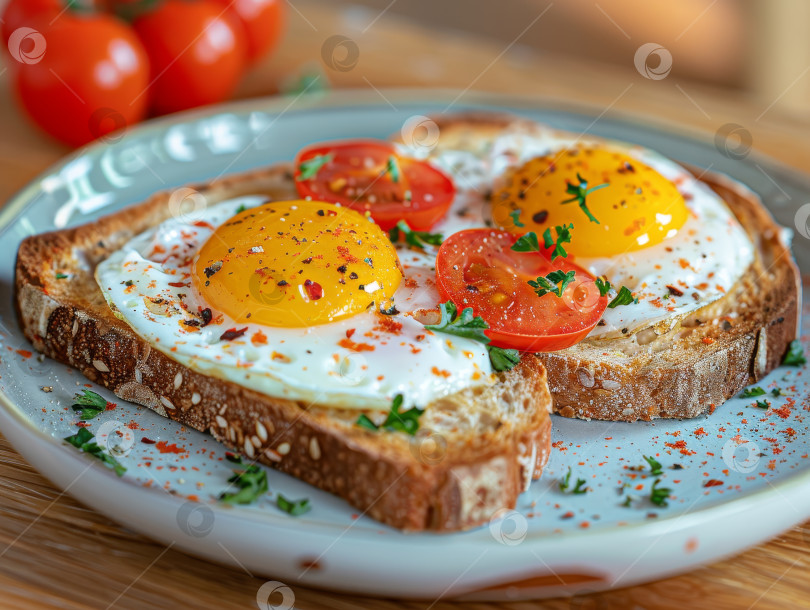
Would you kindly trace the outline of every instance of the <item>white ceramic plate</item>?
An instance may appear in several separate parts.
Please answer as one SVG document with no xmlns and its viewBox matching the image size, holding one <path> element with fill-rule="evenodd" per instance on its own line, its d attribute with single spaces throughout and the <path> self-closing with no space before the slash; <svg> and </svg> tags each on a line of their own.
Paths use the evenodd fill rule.
<svg viewBox="0 0 810 610">
<path fill-rule="evenodd" d="M 77 431 L 71 398 L 87 380 L 63 365 L 26 354 L 31 349 L 17 328 L 12 302 L 13 261 L 20 240 L 32 233 L 78 224 L 146 198 L 155 191 L 292 158 L 301 146 L 320 139 L 360 136 L 387 137 L 412 116 L 442 112 L 457 93 L 386 92 L 393 107 L 372 93 L 342 93 L 318 99 L 272 99 L 256 100 L 155 121 L 128 132 L 123 139 L 82 149 L 33 182 L 0 212 L 0 400 L 0 425 L 5 436 L 42 473 L 87 505 L 152 538 L 221 563 L 240 566 L 291 586 L 303 585 L 392 597 L 506 599 L 565 595 L 633 584 L 674 574 L 740 551 L 810 517 L 810 489 L 808 372 L 803 368 L 779 368 L 760 384 L 766 391 L 781 387 L 789 396 L 767 396 L 773 407 L 766 411 L 752 406 L 754 399 L 733 398 L 709 416 L 694 420 L 631 424 L 575 421 L 554 417 L 554 449 L 544 477 L 519 498 L 517 510 L 475 531 L 449 535 L 405 535 L 362 516 L 344 502 L 279 473 L 268 472 L 271 493 L 257 505 L 234 509 L 215 501 L 231 473 L 224 449 L 209 436 L 189 430 L 94 387 L 117 406 L 91 422 L 91 430 L 99 438 L 117 425 L 132 445 L 121 461 L 128 469 L 123 479 L 60 440 Z M 644 144 L 678 160 L 725 172 L 755 188 L 783 223 L 792 226 L 798 203 L 810 202 L 809 181 L 762 158 L 752 161 L 711 142 L 608 116 L 594 122 L 593 116 L 527 100 L 468 95 L 451 109 L 484 108 L 511 111 L 580 133 L 588 127 L 595 134 Z M 652 477 L 633 469 L 644 464 L 643 455 L 654 456 L 665 466 L 660 485 L 673 489 L 668 507 L 659 507 L 648 501 Z M 314 509 L 294 518 L 274 508 L 275 492 L 293 498 L 309 497 Z M 557 483 L 570 466 L 591 490 L 585 495 L 562 494 Z M 807 240 L 795 245 L 801 265 L 810 270 Z M 637 498 L 629 508 L 622 505 L 628 493 Z"/>
</svg>

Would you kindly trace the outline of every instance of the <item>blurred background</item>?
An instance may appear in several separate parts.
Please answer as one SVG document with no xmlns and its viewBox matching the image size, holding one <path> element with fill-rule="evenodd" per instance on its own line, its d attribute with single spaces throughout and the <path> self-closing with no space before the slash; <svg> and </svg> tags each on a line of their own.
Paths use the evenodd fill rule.
<svg viewBox="0 0 810 610">
<path fill-rule="evenodd" d="M 563 0 L 437 0 L 0 0 L 5 51 L 0 76 L 0 160 L 5 168 L 0 183 L 0 201 L 70 149 L 157 115 L 232 99 L 277 94 L 296 95 L 332 89 L 357 88 L 376 91 L 386 104 L 385 89 L 403 87 L 454 88 L 462 101 L 465 92 L 483 90 L 589 105 L 595 114 L 619 112 L 642 115 L 711 134 L 729 123 L 742 125 L 753 147 L 808 170 L 795 130 L 810 127 L 810 39 L 803 30 L 810 21 L 810 3 L 805 0 Z"/>
</svg>

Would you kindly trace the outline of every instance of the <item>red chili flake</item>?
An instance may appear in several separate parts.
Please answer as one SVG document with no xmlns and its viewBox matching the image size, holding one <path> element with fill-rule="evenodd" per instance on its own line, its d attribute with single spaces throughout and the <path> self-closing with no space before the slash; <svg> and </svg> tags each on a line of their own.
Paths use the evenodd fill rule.
<svg viewBox="0 0 810 610">
<path fill-rule="evenodd" d="M 308 295 L 311 300 L 318 300 L 323 297 L 323 289 L 320 284 L 319 284 L 308 279 L 304 283 L 305 289 Z"/>
<path fill-rule="evenodd" d="M 195 226 L 209 229 L 213 231 L 215 228 L 213 225 L 205 221 L 199 220 L 194 222 L 193 221 L 192 225 Z"/>
<path fill-rule="evenodd" d="M 248 329 L 248 327 L 245 327 L 241 329 L 232 328 L 227 330 L 220 336 L 220 340 L 225 341 L 230 341 L 238 338 L 244 335 Z"/>
<path fill-rule="evenodd" d="M 715 479 L 710 479 L 705 482 L 704 482 L 703 486 L 704 488 L 709 487 L 720 486 L 724 485 L 723 481 Z"/>
<path fill-rule="evenodd" d="M 189 283 L 179 282 L 169 282 L 168 285 L 170 286 L 179 288 L 188 287 Z"/>
<path fill-rule="evenodd" d="M 356 331 L 355 327 L 350 329 L 346 330 L 346 338 L 349 339 L 353 336 Z"/>
<path fill-rule="evenodd" d="M 683 296 L 683 291 L 676 287 L 671 285 L 666 285 L 666 287 L 671 295 L 678 297 Z"/>
<path fill-rule="evenodd" d="M 680 440 L 674 443 L 664 443 L 667 447 L 678 450 L 684 455 L 694 455 L 696 452 L 688 449 L 684 440 Z"/>
<path fill-rule="evenodd" d="M 353 263 L 358 262 L 359 259 L 353 255 L 351 253 L 348 247 L 340 245 L 336 248 L 340 257 L 348 263 Z"/>
<path fill-rule="evenodd" d="M 154 444 L 157 442 L 153 440 L 146 437 L 142 437 L 141 440 L 142 443 L 147 444 Z"/>
<path fill-rule="evenodd" d="M 394 335 L 400 335 L 404 324 L 389 317 L 383 316 L 377 316 L 376 321 L 375 330 L 387 332 Z"/>
<path fill-rule="evenodd" d="M 565 513 L 559 518 L 564 519 L 570 519 L 574 517 L 576 515 L 571 511 L 569 511 Z"/>
<path fill-rule="evenodd" d="M 338 345 L 347 349 L 358 352 L 367 351 L 375 351 L 375 346 L 365 343 L 361 343 L 355 342 L 348 338 L 344 338 L 339 341 Z"/>
<path fill-rule="evenodd" d="M 166 453 L 179 454 L 186 453 L 186 449 L 183 447 L 179 447 L 174 443 L 170 445 L 165 441 L 160 441 L 156 443 L 156 447 L 162 455 Z"/>
<path fill-rule="evenodd" d="M 33 355 L 31 351 L 25 350 L 23 349 L 19 349 L 15 352 L 20 356 L 27 359 L 31 357 Z"/>
<path fill-rule="evenodd" d="M 115 403 L 107 401 L 105 407 L 105 411 L 110 411 L 115 409 L 117 405 L 117 403 Z"/>
</svg>

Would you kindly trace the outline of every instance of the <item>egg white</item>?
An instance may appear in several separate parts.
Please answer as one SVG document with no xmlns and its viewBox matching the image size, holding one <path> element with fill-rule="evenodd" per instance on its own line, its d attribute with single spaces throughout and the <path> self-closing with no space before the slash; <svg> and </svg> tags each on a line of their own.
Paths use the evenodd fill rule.
<svg viewBox="0 0 810 610">
<path fill-rule="evenodd" d="M 183 217 L 173 218 L 133 239 L 96 267 L 96 279 L 112 309 L 152 346 L 191 369 L 267 394 L 315 404 L 347 408 L 388 409 L 395 394 L 404 394 L 404 407 L 421 406 L 472 385 L 490 383 L 494 380 L 487 351 L 480 342 L 427 331 L 410 313 L 423 308 L 436 309 L 439 300 L 433 287 L 435 251 L 421 253 L 398 248 L 405 277 L 394 297 L 399 313 L 389 318 L 403 325 L 398 333 L 380 327 L 380 316 L 371 310 L 336 322 L 305 328 L 287 328 L 240 324 L 214 310 L 214 316 L 222 318 L 198 330 L 188 330 L 181 322 L 194 317 L 188 314 L 210 306 L 190 287 L 169 286 L 191 271 L 190 260 L 213 230 L 193 223 L 199 220 L 216 227 L 235 215 L 240 206 L 252 207 L 264 203 L 265 197 L 249 196 L 230 200 Z M 348 332 L 354 342 L 372 346 L 374 351 L 355 351 L 338 345 Z M 225 330 L 249 327 L 244 336 L 232 341 L 219 340 Z M 250 340 L 258 330 L 266 337 L 266 344 L 255 344 Z"/>
</svg>

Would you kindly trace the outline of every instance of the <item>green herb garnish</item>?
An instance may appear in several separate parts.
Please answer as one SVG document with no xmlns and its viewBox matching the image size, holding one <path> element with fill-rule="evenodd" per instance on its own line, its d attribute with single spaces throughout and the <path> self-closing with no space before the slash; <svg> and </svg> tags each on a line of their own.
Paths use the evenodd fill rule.
<svg viewBox="0 0 810 610">
<path fill-rule="evenodd" d="M 239 489 L 238 491 L 221 493 L 219 499 L 223 502 L 237 504 L 249 504 L 254 502 L 269 491 L 266 472 L 262 468 L 255 464 L 245 465 L 239 457 L 228 457 L 228 459 L 240 467 L 233 470 L 234 474 L 227 480 Z"/>
<path fill-rule="evenodd" d="M 235 214 L 239 214 L 247 210 L 247 206 L 243 204 L 240 204 L 237 209 Z"/>
<path fill-rule="evenodd" d="M 650 501 L 657 506 L 667 507 L 668 505 L 667 499 L 668 499 L 673 489 L 662 487 L 658 487 L 661 478 L 656 478 L 652 486 L 650 496 Z"/>
<path fill-rule="evenodd" d="M 598 276 L 595 281 L 597 287 L 600 293 L 600 297 L 604 297 L 608 294 L 612 287 L 609 281 Z"/>
<path fill-rule="evenodd" d="M 308 498 L 293 501 L 286 498 L 281 494 L 279 493 L 277 497 L 277 506 L 285 512 L 293 516 L 298 516 L 307 512 L 311 509 L 310 502 Z"/>
<path fill-rule="evenodd" d="M 750 388 L 745 388 L 739 397 L 744 398 L 748 398 L 760 396 L 765 394 L 767 392 L 760 387 L 755 386 Z"/>
<path fill-rule="evenodd" d="M 479 316 L 474 316 L 472 308 L 465 308 L 459 315 L 456 305 L 451 301 L 440 304 L 441 319 L 438 324 L 425 326 L 426 329 L 471 339 L 483 343 L 487 349 L 493 369 L 497 371 L 508 371 L 520 362 L 520 353 L 516 350 L 497 347 L 489 345 L 490 339 L 484 332 L 489 327 L 486 321 Z"/>
<path fill-rule="evenodd" d="M 540 248 L 536 233 L 532 232 L 528 232 L 522 236 L 511 246 L 510 250 L 517 252 L 539 252 Z"/>
<path fill-rule="evenodd" d="M 572 270 L 566 273 L 561 270 L 556 270 L 548 274 L 544 277 L 540 276 L 535 280 L 529 280 L 528 283 L 535 291 L 538 296 L 543 296 L 550 293 L 555 295 L 561 297 L 566 288 L 575 278 L 575 271 Z"/>
<path fill-rule="evenodd" d="M 638 299 L 633 297 L 631 291 L 624 286 L 622 286 L 617 295 L 607 306 L 609 308 L 613 308 L 622 305 L 638 304 Z"/>
<path fill-rule="evenodd" d="M 788 352 L 783 360 L 782 364 L 788 366 L 799 366 L 804 365 L 807 361 L 804 355 L 803 348 L 798 340 L 794 340 L 790 344 Z"/>
<path fill-rule="evenodd" d="M 586 202 L 586 197 L 595 191 L 609 186 L 608 182 L 596 186 L 589 189 L 587 181 L 583 179 L 577 172 L 578 186 L 567 182 L 566 193 L 573 195 L 570 199 L 565 200 L 561 203 L 565 204 L 573 202 L 577 202 L 579 206 L 591 221 L 599 224 L 599 221 L 593 215 L 588 208 Z"/>
<path fill-rule="evenodd" d="M 526 225 L 520 221 L 520 217 L 522 210 L 520 209 L 515 209 L 509 214 L 512 219 L 515 226 L 521 228 Z"/>
<path fill-rule="evenodd" d="M 392 155 L 388 157 L 386 165 L 386 173 L 390 175 L 392 182 L 397 183 L 400 181 L 400 171 L 399 166 L 397 160 L 395 156 Z"/>
<path fill-rule="evenodd" d="M 106 410 L 107 405 L 107 401 L 97 393 L 83 388 L 82 393 L 77 393 L 74 397 L 74 404 L 71 406 L 74 411 L 80 413 L 81 420 L 88 420 L 94 418 Z"/>
<path fill-rule="evenodd" d="M 328 163 L 332 161 L 334 157 L 334 153 L 329 153 L 325 155 L 317 155 L 300 163 L 298 168 L 299 174 L 296 179 L 299 181 L 308 180 L 314 178 L 323 167 Z"/>
<path fill-rule="evenodd" d="M 771 403 L 770 403 L 766 400 L 757 400 L 753 406 L 757 407 L 758 408 L 767 410 L 771 407 Z"/>
<path fill-rule="evenodd" d="M 784 396 L 788 396 L 792 395 L 779 388 L 774 388 L 771 390 L 771 394 L 776 397 Z"/>
<path fill-rule="evenodd" d="M 90 455 L 98 459 L 108 467 L 113 470 L 119 478 L 126 472 L 126 468 L 118 462 L 115 458 L 104 451 L 97 443 L 92 441 L 94 435 L 86 428 L 80 428 L 77 433 L 63 439 L 81 451 Z"/>
<path fill-rule="evenodd" d="M 406 244 L 413 248 L 424 250 L 425 244 L 436 246 L 440 246 L 444 238 L 442 234 L 438 233 L 432 233 L 412 230 L 405 220 L 400 220 L 396 225 L 389 230 L 389 237 L 392 242 L 396 243 L 403 237 Z"/>
<path fill-rule="evenodd" d="M 552 262 L 559 257 L 567 258 L 567 253 L 563 246 L 564 243 L 571 243 L 571 237 L 570 231 L 575 226 L 571 224 L 554 227 L 556 234 L 556 240 L 551 237 L 551 227 L 547 228 L 543 234 L 545 248 L 550 248 L 553 244 L 554 248 L 551 254 L 551 258 Z"/>
<path fill-rule="evenodd" d="M 59 272 L 58 271 L 55 275 L 55 278 L 58 280 L 66 279 L 69 278 L 69 275 Z"/>
<path fill-rule="evenodd" d="M 520 352 L 515 349 L 509 349 L 491 346 L 487 345 L 491 364 L 494 370 L 499 371 L 505 371 L 510 370 L 519 363 L 521 359 Z"/>
<path fill-rule="evenodd" d="M 578 478 L 572 489 L 571 484 L 572 471 L 570 467 L 569 468 L 566 475 L 559 481 L 559 488 L 562 492 L 576 494 L 578 495 L 587 493 L 588 489 L 586 486 L 586 480 Z"/>
<path fill-rule="evenodd" d="M 377 426 L 373 421 L 364 414 L 361 414 L 356 422 L 358 426 L 375 431 L 382 429 L 389 431 L 401 431 L 412 436 L 419 430 L 419 418 L 425 410 L 414 407 L 404 412 L 400 411 L 404 398 L 402 394 L 397 394 L 394 398 L 390 409 L 386 419 L 381 426 Z"/>
<path fill-rule="evenodd" d="M 643 456 L 646 462 L 649 464 L 652 477 L 653 476 L 658 476 L 662 474 L 662 465 L 654 458 L 650 456 Z"/>
</svg>

